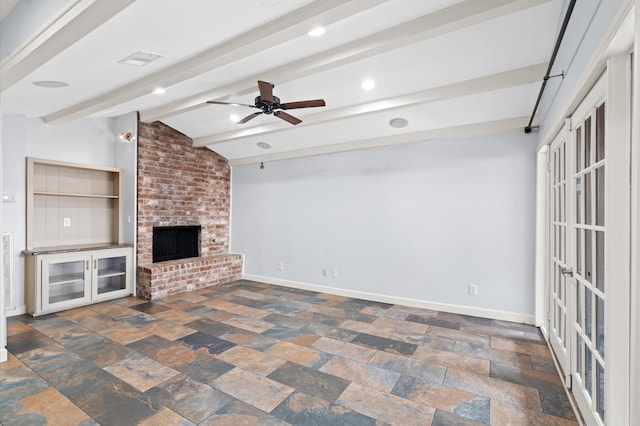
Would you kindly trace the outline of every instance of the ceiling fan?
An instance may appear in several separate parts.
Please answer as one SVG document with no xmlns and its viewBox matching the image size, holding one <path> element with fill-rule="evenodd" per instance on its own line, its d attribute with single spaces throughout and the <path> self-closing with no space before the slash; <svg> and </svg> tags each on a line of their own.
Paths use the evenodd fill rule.
<svg viewBox="0 0 640 426">
<path fill-rule="evenodd" d="M 258 81 L 258 86 L 260 95 L 255 98 L 255 105 L 236 103 L 213 101 L 206 101 L 210 104 L 219 104 L 241 106 L 245 106 L 262 110 L 259 112 L 255 112 L 238 121 L 237 124 L 242 124 L 247 122 L 261 114 L 271 114 L 291 124 L 296 125 L 303 121 L 283 111 L 284 110 L 325 106 L 325 101 L 321 99 L 301 101 L 284 103 L 280 103 L 280 98 L 273 95 L 274 84 L 263 81 Z"/>
</svg>

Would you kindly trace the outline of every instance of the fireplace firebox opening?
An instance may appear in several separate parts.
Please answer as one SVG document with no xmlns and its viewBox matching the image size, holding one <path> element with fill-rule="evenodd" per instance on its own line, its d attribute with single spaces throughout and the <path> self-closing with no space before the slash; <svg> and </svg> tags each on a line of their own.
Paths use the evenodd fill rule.
<svg viewBox="0 0 640 426">
<path fill-rule="evenodd" d="M 153 263 L 171 260 L 199 257 L 200 253 L 200 235 L 201 225 L 195 226 L 169 226 L 153 227 L 153 241 L 152 245 L 153 259 Z"/>
</svg>

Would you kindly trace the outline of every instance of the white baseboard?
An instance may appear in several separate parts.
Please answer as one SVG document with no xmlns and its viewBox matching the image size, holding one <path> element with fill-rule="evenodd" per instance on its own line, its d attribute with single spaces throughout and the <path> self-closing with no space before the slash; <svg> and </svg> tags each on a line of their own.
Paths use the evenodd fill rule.
<svg viewBox="0 0 640 426">
<path fill-rule="evenodd" d="M 5 311 L 6 317 L 10 317 L 19 315 L 26 314 L 26 305 L 22 305 L 10 310 Z"/>
<path fill-rule="evenodd" d="M 315 284 L 292 281 L 269 277 L 242 273 L 242 278 L 247 280 L 288 287 L 325 293 L 348 297 L 387 303 L 440 311 L 451 313 L 522 323 L 533 325 L 535 320 L 534 315 L 530 315 L 512 312 L 473 307 L 469 306 L 449 304 L 394 296 L 325 286 Z"/>
<path fill-rule="evenodd" d="M 8 352 L 6 348 L 0 348 L 0 363 L 5 362 L 7 361 L 8 357 Z"/>
</svg>

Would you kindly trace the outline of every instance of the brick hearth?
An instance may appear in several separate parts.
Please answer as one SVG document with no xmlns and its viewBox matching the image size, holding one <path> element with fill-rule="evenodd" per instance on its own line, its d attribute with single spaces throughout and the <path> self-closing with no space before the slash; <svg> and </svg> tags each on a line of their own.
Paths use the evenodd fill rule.
<svg viewBox="0 0 640 426">
<path fill-rule="evenodd" d="M 138 171 L 137 280 L 138 294 L 151 299 L 239 279 L 242 271 L 242 256 L 229 253 L 230 181 L 230 168 L 227 160 L 209 149 L 193 147 L 190 138 L 159 122 L 149 124 L 140 122 L 138 132 Z M 180 260 L 152 263 L 152 235 L 154 226 L 179 226 L 184 225 L 201 225 L 200 244 L 200 257 Z"/>
</svg>

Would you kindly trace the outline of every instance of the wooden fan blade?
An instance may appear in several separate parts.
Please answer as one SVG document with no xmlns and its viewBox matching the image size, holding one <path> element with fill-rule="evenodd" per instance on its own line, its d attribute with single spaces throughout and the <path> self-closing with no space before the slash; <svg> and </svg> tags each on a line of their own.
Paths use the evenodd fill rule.
<svg viewBox="0 0 640 426">
<path fill-rule="evenodd" d="M 205 103 L 214 104 L 226 105 L 239 106 L 244 106 L 254 108 L 258 108 L 254 105 L 238 103 L 225 102 L 215 101 L 208 101 Z"/>
<path fill-rule="evenodd" d="M 274 85 L 271 83 L 262 81 L 258 81 L 259 90 L 260 92 L 260 96 L 261 100 L 265 102 L 272 103 L 273 101 L 273 89 Z"/>
<path fill-rule="evenodd" d="M 312 107 L 323 107 L 326 105 L 324 99 L 318 99 L 314 100 L 310 100 L 294 102 L 290 102 L 279 105 L 283 109 L 309 108 Z"/>
<path fill-rule="evenodd" d="M 259 115 L 264 114 L 261 112 L 257 112 L 252 114 L 251 114 L 238 121 L 236 124 L 243 124 L 251 120 Z"/>
<path fill-rule="evenodd" d="M 296 125 L 302 122 L 303 121 L 293 116 L 282 111 L 275 111 L 273 115 L 281 119 L 290 123 L 291 124 Z"/>
</svg>

